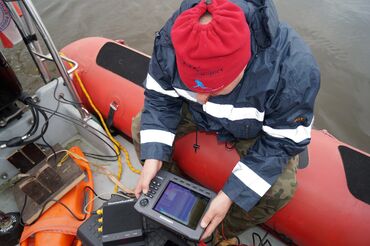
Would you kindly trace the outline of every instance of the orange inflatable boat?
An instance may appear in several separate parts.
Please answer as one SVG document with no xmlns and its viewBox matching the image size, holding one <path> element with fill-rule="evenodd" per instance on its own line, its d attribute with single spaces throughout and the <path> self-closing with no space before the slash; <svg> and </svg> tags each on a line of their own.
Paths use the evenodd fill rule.
<svg viewBox="0 0 370 246">
<path fill-rule="evenodd" d="M 308 160 L 301 165 L 297 175 L 298 183 L 298 189 L 292 201 L 265 224 L 273 231 L 299 245 L 370 245 L 370 155 L 341 142 L 325 131 L 313 130 L 311 143 L 308 147 Z M 131 119 L 143 108 L 143 89 L 141 85 L 145 78 L 150 58 L 114 41 L 102 38 L 87 38 L 75 42 L 64 48 L 63 52 L 68 57 L 77 61 L 79 65 L 78 72 L 88 91 L 100 110 L 109 121 L 126 135 L 131 136 Z M 186 173 L 204 185 L 215 190 L 219 190 L 232 170 L 232 166 L 227 166 L 227 163 L 234 164 L 238 158 L 236 151 L 227 149 L 223 143 L 217 142 L 215 135 L 204 133 L 198 134 L 198 142 L 201 147 L 196 153 L 193 148 L 195 136 L 191 133 L 178 140 L 175 144 L 174 158 Z M 83 93 L 78 92 L 86 103 Z M 190 168 L 195 164 L 198 168 Z"/>
</svg>

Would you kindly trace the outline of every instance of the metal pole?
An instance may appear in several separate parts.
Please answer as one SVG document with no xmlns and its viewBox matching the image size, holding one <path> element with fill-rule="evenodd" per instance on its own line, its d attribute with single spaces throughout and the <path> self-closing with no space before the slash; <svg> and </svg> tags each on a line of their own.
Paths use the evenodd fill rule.
<svg viewBox="0 0 370 246">
<path fill-rule="evenodd" d="M 24 40 L 29 36 L 29 32 L 28 28 L 24 24 L 22 20 L 15 9 L 12 3 L 10 2 L 4 2 L 6 5 L 13 20 L 17 27 L 19 32 Z M 31 56 L 31 57 L 37 66 L 36 66 L 39 71 L 42 78 L 45 84 L 50 81 L 50 77 L 47 71 L 45 73 L 43 70 L 43 66 L 42 62 L 39 58 L 35 56 L 33 52 L 35 49 L 32 43 L 28 43 L 26 42 L 25 44 Z"/>
<path fill-rule="evenodd" d="M 44 39 L 45 43 L 49 50 L 51 55 L 53 58 L 57 68 L 69 90 L 74 100 L 80 104 L 81 102 L 77 92 L 73 86 L 71 78 L 67 72 L 67 71 L 52 40 L 38 13 L 33 4 L 30 0 L 22 0 L 25 7 L 29 13 L 35 24 L 35 25 L 43 39 Z M 83 120 L 89 119 L 90 117 L 86 110 L 79 106 L 76 106 L 80 113 Z"/>
<path fill-rule="evenodd" d="M 35 31 L 31 18 L 29 14 L 26 10 L 24 4 L 21 2 L 19 2 L 19 5 L 23 14 L 24 20 L 28 28 L 29 33 L 32 37 L 32 35 L 36 35 Z M 46 65 L 44 62 L 39 59 L 36 59 L 39 61 L 40 69 L 44 76 L 47 81 L 50 81 L 51 78 Z M 35 52 L 39 53 L 43 53 L 42 50 L 40 43 L 39 44 L 38 40 L 31 41 L 34 46 L 34 48 Z"/>
</svg>

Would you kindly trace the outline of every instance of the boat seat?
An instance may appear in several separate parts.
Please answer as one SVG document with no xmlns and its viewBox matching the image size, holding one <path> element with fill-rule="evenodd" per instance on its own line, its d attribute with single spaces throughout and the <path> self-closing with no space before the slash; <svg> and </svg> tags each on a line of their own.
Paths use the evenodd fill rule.
<svg viewBox="0 0 370 246">
<path fill-rule="evenodd" d="M 143 82 L 146 78 L 149 66 L 150 57 L 144 55 L 126 46 L 121 45 L 113 42 L 107 42 L 100 50 L 97 56 L 96 60 L 96 64 L 136 84 L 142 87 Z"/>
</svg>

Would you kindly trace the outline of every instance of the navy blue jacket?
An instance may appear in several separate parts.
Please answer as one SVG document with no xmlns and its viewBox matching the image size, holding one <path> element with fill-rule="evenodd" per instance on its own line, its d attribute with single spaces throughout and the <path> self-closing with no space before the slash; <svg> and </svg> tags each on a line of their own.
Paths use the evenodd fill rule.
<svg viewBox="0 0 370 246">
<path fill-rule="evenodd" d="M 236 88 L 228 95 L 211 97 L 204 106 L 196 101 L 195 96 L 182 82 L 177 71 L 175 57 L 170 35 L 175 20 L 179 14 L 199 2 L 194 0 L 185 0 L 156 36 L 153 53 L 145 86 L 145 104 L 141 124 L 141 159 L 156 159 L 164 161 L 170 161 L 173 142 L 177 126 L 180 120 L 180 111 L 184 101 L 188 102 L 193 118 L 200 128 L 207 131 L 216 131 L 223 140 L 257 138 L 256 142 L 235 166 L 225 185 L 223 190 L 234 202 L 248 212 L 276 181 L 291 157 L 297 155 L 309 143 L 313 117 L 314 101 L 319 89 L 320 75 L 318 66 L 310 50 L 299 35 L 291 27 L 278 21 L 276 9 L 271 0 L 233 0 L 244 12 L 251 31 L 252 56 L 243 78 Z"/>
</svg>

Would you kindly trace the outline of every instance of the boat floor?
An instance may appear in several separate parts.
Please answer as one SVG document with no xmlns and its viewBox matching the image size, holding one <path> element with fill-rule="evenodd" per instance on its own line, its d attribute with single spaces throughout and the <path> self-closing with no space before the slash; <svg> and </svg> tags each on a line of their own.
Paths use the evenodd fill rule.
<svg viewBox="0 0 370 246">
<path fill-rule="evenodd" d="M 78 146 L 85 152 L 103 155 L 113 155 L 112 150 L 103 142 L 96 137 L 89 133 L 86 129 L 97 129 L 98 131 L 94 130 L 97 135 L 109 141 L 104 135 L 102 127 L 97 123 L 96 119 L 93 118 L 80 125 L 72 123 L 55 115 L 50 119 L 49 128 L 45 135 L 47 142 L 53 146 L 57 144 L 67 149 L 73 146 Z M 12 148 L 0 150 L 0 160 L 2 164 L 0 167 L 0 174 L 7 174 L 7 179 L 0 180 L 0 209 L 6 213 L 19 211 L 15 202 L 11 185 L 8 184 L 12 177 L 16 175 L 18 171 L 5 159 L 17 150 Z M 55 87 L 57 85 L 56 95 L 63 93 L 66 99 L 71 99 L 68 91 L 59 78 L 41 88 L 35 93 L 40 100 L 39 105 L 55 110 L 58 104 L 53 95 Z M 253 245 L 254 241 L 258 245 L 273 245 L 279 246 L 284 244 L 260 227 L 255 227 L 246 231 L 240 235 L 241 243 L 249 245 Z M 30 126 L 31 114 L 27 111 L 21 118 L 15 122 L 11 122 L 5 129 L 0 129 L 0 139 L 7 139 L 26 131 Z M 107 176 L 96 171 L 93 172 L 94 182 L 94 188 L 96 193 L 106 198 L 110 197 L 114 190 L 114 184 L 109 180 Z M 121 181 L 123 185 L 130 189 L 134 189 L 139 176 L 131 171 L 123 160 L 123 171 Z M 121 136 L 114 137 L 128 150 L 131 162 L 135 168 L 141 169 L 141 165 L 136 154 L 132 143 Z M 72 105 L 64 103 L 60 103 L 57 111 L 76 119 L 79 118 L 79 113 Z M 117 161 L 102 161 L 88 158 L 91 164 L 107 167 L 113 174 L 117 173 L 118 169 Z M 94 209 L 99 208 L 103 202 L 99 199 L 94 199 Z M 255 234 L 259 234 L 260 238 L 265 238 L 262 243 Z"/>
</svg>

